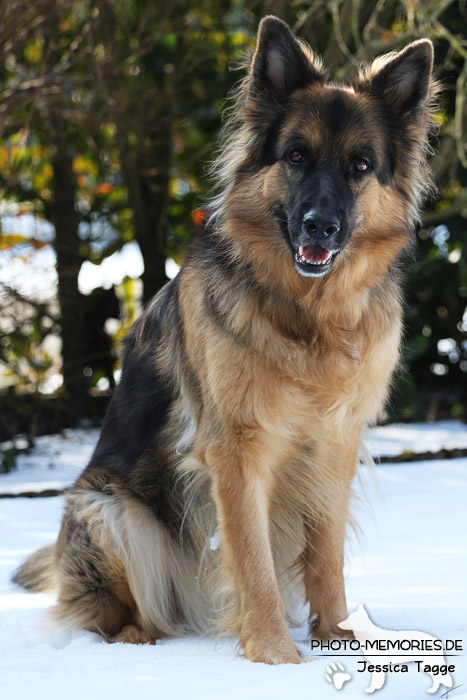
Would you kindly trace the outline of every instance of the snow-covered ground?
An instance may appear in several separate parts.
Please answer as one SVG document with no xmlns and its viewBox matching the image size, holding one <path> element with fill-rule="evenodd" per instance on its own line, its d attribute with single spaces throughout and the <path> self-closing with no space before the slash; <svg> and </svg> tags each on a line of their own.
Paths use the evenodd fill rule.
<svg viewBox="0 0 467 700">
<path fill-rule="evenodd" d="M 99 435 L 99 429 L 84 430 L 80 429 L 69 429 L 58 435 L 37 437 L 35 448 L 30 451 L 20 452 L 17 459 L 17 469 L 9 474 L 0 475 L 0 494 L 18 494 L 28 492 L 39 492 L 51 489 L 61 490 L 71 485 L 86 465 L 93 451 Z"/>
<path fill-rule="evenodd" d="M 362 657 L 336 653 L 335 658 L 319 657 L 311 663 L 273 667 L 250 663 L 236 653 L 236 640 L 189 637 L 158 642 L 156 646 L 108 645 L 98 636 L 88 632 L 60 633 L 44 626 L 45 610 L 54 602 L 51 596 L 24 593 L 10 583 L 11 573 L 25 556 L 38 547 L 54 541 L 59 527 L 63 498 L 0 498 L 0 700 L 128 700 L 186 700 L 244 700 L 291 698 L 327 700 L 334 698 L 363 698 L 370 679 L 369 671 L 357 672 L 357 663 Z M 458 656 L 446 655 L 447 662 L 455 665 L 454 686 L 461 686 L 443 697 L 467 699 L 467 458 L 377 466 L 374 470 L 363 470 L 355 489 L 360 496 L 355 508 L 363 534 L 359 542 L 350 535 L 347 550 L 346 576 L 349 611 L 363 601 L 375 624 L 386 628 L 423 630 L 443 640 L 462 640 L 463 651 Z M 73 431 L 66 437 L 39 437 L 37 449 L 28 455 L 22 455 L 18 472 L 0 476 L 0 494 L 66 487 L 87 461 L 97 436 L 96 431 Z M 467 446 L 467 429 L 461 424 L 444 423 L 431 426 L 389 426 L 372 430 L 372 454 L 392 455 Z M 424 699 L 431 680 L 410 664 L 408 673 L 390 673 L 377 697 L 404 700 Z M 339 691 L 325 679 L 326 665 L 338 660 L 353 677 Z M 305 626 L 291 632 L 305 655 L 310 655 Z M 435 698 L 446 692 L 443 686 Z"/>
<path fill-rule="evenodd" d="M 389 457 L 409 453 L 419 453 L 438 452 L 442 449 L 451 450 L 461 448 L 467 448 L 467 425 L 457 421 L 440 421 L 435 423 L 396 424 L 374 427 L 369 429 L 366 437 L 366 441 L 373 457 Z"/>
</svg>

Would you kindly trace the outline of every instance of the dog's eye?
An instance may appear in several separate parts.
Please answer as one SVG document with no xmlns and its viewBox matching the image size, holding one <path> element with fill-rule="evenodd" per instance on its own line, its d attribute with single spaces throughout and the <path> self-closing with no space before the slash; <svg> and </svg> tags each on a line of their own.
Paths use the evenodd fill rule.
<svg viewBox="0 0 467 700">
<path fill-rule="evenodd" d="M 364 158 L 358 158 L 353 161 L 352 168 L 353 172 L 360 173 L 367 172 L 370 168 L 370 164 L 368 160 Z"/>
<path fill-rule="evenodd" d="M 305 157 L 303 153 L 300 149 L 296 148 L 293 148 L 288 151 L 287 158 L 290 164 L 301 164 L 305 161 Z"/>
</svg>

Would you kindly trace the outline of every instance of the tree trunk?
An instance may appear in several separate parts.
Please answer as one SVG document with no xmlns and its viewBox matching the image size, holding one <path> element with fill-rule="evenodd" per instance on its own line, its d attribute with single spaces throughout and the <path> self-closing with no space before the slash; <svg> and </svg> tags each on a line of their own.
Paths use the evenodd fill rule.
<svg viewBox="0 0 467 700">
<path fill-rule="evenodd" d="M 135 145 L 130 144 L 126 134 L 119 130 L 119 138 L 122 168 L 122 173 L 128 188 L 130 204 L 133 211 L 133 217 L 135 236 L 140 248 L 144 263 L 144 271 L 142 275 L 143 287 L 143 299 L 146 304 L 167 281 L 165 269 L 168 222 L 169 185 L 171 158 L 171 139 L 169 115 L 165 113 L 155 122 L 153 131 L 141 135 Z"/>
<path fill-rule="evenodd" d="M 83 331 L 84 327 L 81 300 L 78 288 L 78 276 L 82 261 L 79 250 L 78 221 L 75 209 L 75 181 L 72 168 L 72 159 L 69 151 L 65 124 L 60 114 L 50 114 L 51 131 L 54 202 L 51 207 L 51 216 L 55 229 L 55 248 L 57 260 L 56 265 L 58 277 L 58 294 L 61 313 L 61 336 L 62 342 L 63 378 L 65 391 L 74 397 L 79 402 L 86 396 L 86 384 L 83 373 Z"/>
</svg>

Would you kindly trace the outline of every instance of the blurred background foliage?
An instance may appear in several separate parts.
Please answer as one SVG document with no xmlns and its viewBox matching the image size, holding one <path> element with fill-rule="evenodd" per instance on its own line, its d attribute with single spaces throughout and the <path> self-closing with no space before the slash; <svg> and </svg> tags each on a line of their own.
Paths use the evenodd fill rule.
<svg viewBox="0 0 467 700">
<path fill-rule="evenodd" d="M 203 220 L 203 200 L 210 187 L 206 166 L 216 150 L 224 98 L 243 73 L 234 70 L 254 44 L 258 22 L 266 13 L 280 16 L 322 56 L 334 79 L 347 82 L 361 63 L 427 35 L 435 44 L 437 75 L 443 83 L 433 164 L 438 190 L 436 200 L 426 203 L 415 259 L 408 268 L 406 287 L 406 328 L 403 358 L 388 411 L 388 419 L 467 418 L 467 156 L 465 136 L 467 57 L 467 13 L 465 0 L 270 0 L 242 2 L 235 0 L 173 0 L 169 3 L 120 0 L 2 0 L 0 14 L 0 438 L 54 430 L 85 417 L 100 420 L 118 368 L 118 353 L 122 337 L 145 303 L 165 282 Z M 131 273 L 124 269 L 131 254 L 140 260 L 140 269 Z M 110 279 L 98 273 L 107 265 Z"/>
</svg>

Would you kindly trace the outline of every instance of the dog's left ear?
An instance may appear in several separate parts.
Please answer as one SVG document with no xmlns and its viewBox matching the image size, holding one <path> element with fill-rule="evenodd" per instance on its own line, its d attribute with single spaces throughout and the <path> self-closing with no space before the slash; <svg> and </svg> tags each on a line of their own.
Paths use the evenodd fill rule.
<svg viewBox="0 0 467 700">
<path fill-rule="evenodd" d="M 324 81 L 325 75 L 311 51 L 306 51 L 296 39 L 287 25 L 277 17 L 267 16 L 261 22 L 259 28 L 256 49 L 250 66 L 250 93 L 254 97 L 258 92 L 274 98 L 280 102 L 285 101 L 293 91 L 316 80 Z"/>
<path fill-rule="evenodd" d="M 382 99 L 389 109 L 396 114 L 403 114 L 424 106 L 429 101 L 432 69 L 433 65 L 433 46 L 431 41 L 427 39 L 421 39 L 410 44 L 403 50 L 398 53 L 388 54 L 375 60 L 371 66 L 357 83 L 356 88 L 361 88 Z"/>
</svg>

